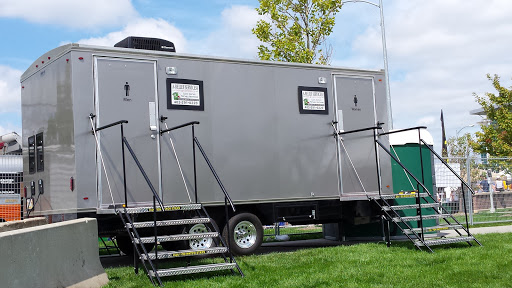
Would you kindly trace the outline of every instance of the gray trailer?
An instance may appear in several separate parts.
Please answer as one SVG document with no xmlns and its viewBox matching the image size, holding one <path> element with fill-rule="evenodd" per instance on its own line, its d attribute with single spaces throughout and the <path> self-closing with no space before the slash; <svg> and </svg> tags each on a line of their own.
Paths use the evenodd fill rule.
<svg viewBox="0 0 512 288">
<path fill-rule="evenodd" d="M 225 195 L 208 164 L 212 165 L 237 209 L 231 217 L 254 224 L 259 233 L 261 226 L 283 221 L 294 223 L 361 223 L 358 218 L 369 222 L 379 219 L 380 210 L 367 200 L 369 195 L 393 193 L 390 158 L 375 149 L 375 129 L 338 136 L 338 132 L 380 126 L 387 132 L 388 106 L 385 94 L 384 71 L 341 68 L 327 66 L 221 58 L 139 49 L 68 44 L 51 50 L 34 62 L 21 77 L 23 132 L 24 181 L 29 201 L 33 206 L 30 216 L 45 215 L 57 219 L 91 216 L 98 218 L 100 233 L 108 235 L 122 227 L 114 213 L 118 206 L 137 207 L 152 205 L 153 195 L 134 159 L 129 157 L 121 139 L 122 132 L 157 194 L 165 204 L 201 203 L 221 228 L 228 222 L 224 213 Z M 196 136 L 202 150 L 209 160 L 205 161 L 198 146 L 192 143 Z M 90 131 L 114 123 L 123 124 L 99 130 L 94 134 Z M 256 238 L 254 247 L 240 251 L 253 251 L 262 241 Z M 195 124 L 170 131 L 164 131 L 191 122 Z M 387 139 L 380 139 L 388 146 Z"/>
</svg>

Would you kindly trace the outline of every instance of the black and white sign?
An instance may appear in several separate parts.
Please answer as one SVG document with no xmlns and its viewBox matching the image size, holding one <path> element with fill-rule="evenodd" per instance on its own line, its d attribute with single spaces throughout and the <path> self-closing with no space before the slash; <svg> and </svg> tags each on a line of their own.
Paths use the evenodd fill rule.
<svg viewBox="0 0 512 288">
<path fill-rule="evenodd" d="M 327 88 L 319 87 L 310 87 L 298 86 L 299 109 L 301 114 L 328 114 L 328 107 Z"/>
<path fill-rule="evenodd" d="M 197 110 L 204 111 L 204 104 L 203 85 L 203 81 L 183 79 L 178 79 L 169 78 L 167 81 L 167 109 Z"/>
</svg>

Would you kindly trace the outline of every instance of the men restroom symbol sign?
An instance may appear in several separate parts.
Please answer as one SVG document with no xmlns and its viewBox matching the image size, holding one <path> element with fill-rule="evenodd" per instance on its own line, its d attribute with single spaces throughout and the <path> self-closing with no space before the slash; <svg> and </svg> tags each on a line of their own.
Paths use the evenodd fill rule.
<svg viewBox="0 0 512 288">
<path fill-rule="evenodd" d="M 129 97 L 130 86 L 127 81 L 125 85 L 124 84 L 125 96 L 128 97 Z"/>
</svg>

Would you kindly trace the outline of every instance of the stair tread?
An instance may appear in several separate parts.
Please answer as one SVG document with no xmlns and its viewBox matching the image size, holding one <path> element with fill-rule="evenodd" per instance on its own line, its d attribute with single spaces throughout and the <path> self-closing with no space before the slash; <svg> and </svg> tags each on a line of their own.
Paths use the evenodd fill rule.
<svg viewBox="0 0 512 288">
<path fill-rule="evenodd" d="M 463 226 L 458 224 L 454 224 L 452 225 L 439 225 L 427 227 L 424 227 L 424 232 L 435 232 L 447 230 L 459 229 L 463 229 Z M 404 232 L 408 234 L 412 234 L 412 232 L 410 229 L 404 229 Z M 414 228 L 411 230 L 414 230 L 416 233 L 421 232 L 421 228 Z"/>
<path fill-rule="evenodd" d="M 212 254 L 226 253 L 228 251 L 227 247 L 211 247 L 213 248 L 199 249 L 178 250 L 174 251 L 158 251 L 158 253 L 152 252 L 148 253 L 147 256 L 143 254 L 141 258 L 144 260 L 148 259 L 152 260 L 156 259 L 155 255 L 157 255 L 159 259 L 164 259 L 184 257 L 191 256 L 205 255 Z"/>
<path fill-rule="evenodd" d="M 407 193 L 405 194 L 391 194 L 376 196 L 375 196 L 371 198 L 378 199 L 393 199 L 412 198 L 416 198 L 418 197 L 418 193 Z M 427 193 L 419 193 L 419 197 L 429 197 L 429 194 Z"/>
<path fill-rule="evenodd" d="M 190 204 L 176 205 L 177 204 L 170 205 L 164 205 L 164 210 L 162 210 L 168 212 L 171 211 L 183 211 L 196 210 L 201 209 L 202 205 L 201 204 L 197 204 L 193 203 L 195 204 Z M 126 213 L 134 214 L 139 213 L 155 212 L 154 211 L 154 207 L 152 206 L 143 206 L 141 207 L 126 208 Z M 161 213 L 162 209 L 163 208 L 157 207 L 156 211 Z"/>
<path fill-rule="evenodd" d="M 209 232 L 205 233 L 183 234 L 168 235 L 158 236 L 157 239 L 158 242 L 166 242 L 175 241 L 186 240 L 197 239 L 208 238 L 219 237 L 219 233 L 217 232 Z M 155 239 L 154 235 L 149 237 L 141 237 L 139 242 L 139 239 L 135 239 L 136 244 L 143 243 L 155 243 Z"/>
<path fill-rule="evenodd" d="M 181 225 L 192 224 L 207 223 L 211 222 L 209 218 L 191 218 L 189 219 L 164 220 L 156 221 L 158 227 L 159 226 L 166 226 Z M 134 222 L 135 229 L 136 228 L 141 228 L 154 227 L 154 221 L 147 221 L 145 222 Z M 126 228 L 132 228 L 132 225 L 128 223 Z"/>
<path fill-rule="evenodd" d="M 416 221 L 420 220 L 420 216 L 418 215 L 419 216 L 415 216 L 397 217 L 393 217 L 393 221 L 397 222 L 412 221 Z M 422 215 L 422 219 L 424 220 L 435 219 L 439 219 L 444 218 L 451 217 L 451 214 L 433 214 L 431 215 Z"/>
<path fill-rule="evenodd" d="M 396 205 L 390 206 L 394 210 L 399 210 L 414 209 L 418 209 L 420 205 L 416 204 L 407 204 L 405 205 Z M 421 203 L 421 208 L 436 208 L 440 206 L 440 203 L 423 203 L 422 205 Z M 383 206 L 383 209 L 387 211 L 391 210 L 389 207 L 389 206 Z"/>
<path fill-rule="evenodd" d="M 166 269 L 160 269 L 156 271 L 156 273 L 152 270 L 149 271 L 149 273 L 153 278 L 157 274 L 161 277 L 189 274 L 199 273 L 206 272 L 233 269 L 237 268 L 237 263 L 218 263 L 216 264 L 211 264 L 192 266 L 185 267 L 181 267 Z"/>
<path fill-rule="evenodd" d="M 460 237 L 442 238 L 430 240 L 426 240 L 424 241 L 426 245 L 430 246 L 448 244 L 455 243 L 472 241 L 476 239 L 472 236 L 458 236 Z M 415 244 L 415 245 L 420 246 L 424 246 L 424 245 L 421 241 L 417 240 L 416 239 Z"/>
</svg>

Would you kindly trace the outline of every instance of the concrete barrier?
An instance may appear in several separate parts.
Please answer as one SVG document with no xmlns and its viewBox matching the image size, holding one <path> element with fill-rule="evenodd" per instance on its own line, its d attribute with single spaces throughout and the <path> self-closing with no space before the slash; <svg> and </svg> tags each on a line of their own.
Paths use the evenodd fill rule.
<svg viewBox="0 0 512 288">
<path fill-rule="evenodd" d="M 96 218 L 83 218 L 74 220 L 9 231 L 0 233 L 0 287 L 72 287 L 76 288 L 87 287 L 100 287 L 108 283 L 108 278 L 99 260 L 97 226 Z"/>
<path fill-rule="evenodd" d="M 12 231 L 15 230 L 32 227 L 48 224 L 46 218 L 44 217 L 34 217 L 36 218 L 31 218 L 23 220 L 12 221 L 0 223 L 0 232 Z"/>
</svg>

